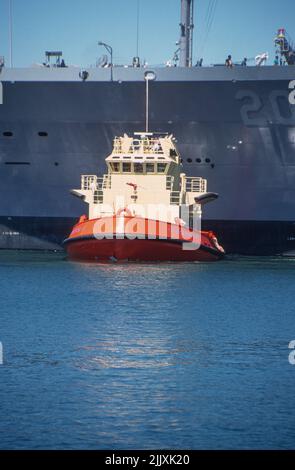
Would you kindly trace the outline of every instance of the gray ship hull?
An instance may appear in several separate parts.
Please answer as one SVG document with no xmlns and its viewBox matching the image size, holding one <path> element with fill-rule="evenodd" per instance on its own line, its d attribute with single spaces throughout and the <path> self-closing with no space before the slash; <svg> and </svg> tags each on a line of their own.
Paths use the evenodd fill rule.
<svg viewBox="0 0 295 470">
<path fill-rule="evenodd" d="M 208 179 L 209 189 L 220 194 L 218 201 L 205 207 L 202 226 L 216 231 L 227 252 L 249 254 L 277 254 L 295 250 L 295 106 L 291 104 L 290 85 L 295 76 L 295 67 L 237 67 L 231 70 L 221 67 L 207 68 L 173 68 L 155 69 L 156 80 L 150 84 L 150 126 L 152 130 L 170 132 L 176 136 L 183 160 L 184 170 L 188 175 L 199 175 Z M 86 209 L 84 205 L 70 195 L 69 190 L 80 185 L 80 175 L 105 172 L 105 157 L 111 150 L 113 136 L 144 129 L 144 69 L 88 69 L 89 77 L 83 82 L 79 76 L 79 68 L 60 69 L 34 68 L 22 70 L 3 69 L 0 75 L 3 102 L 0 106 L 0 163 L 1 171 L 0 200 L 0 249 L 61 249 L 61 241 L 67 236 L 73 223 Z"/>
</svg>

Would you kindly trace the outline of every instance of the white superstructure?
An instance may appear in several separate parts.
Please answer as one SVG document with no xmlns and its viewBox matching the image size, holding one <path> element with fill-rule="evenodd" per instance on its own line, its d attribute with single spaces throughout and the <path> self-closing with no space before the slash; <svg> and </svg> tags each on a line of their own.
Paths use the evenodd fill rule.
<svg viewBox="0 0 295 470">
<path fill-rule="evenodd" d="M 113 215 L 124 209 L 134 215 L 161 220 L 173 223 L 182 217 L 181 211 L 186 208 L 190 211 L 201 211 L 201 206 L 195 202 L 195 198 L 207 193 L 207 181 L 200 177 L 187 177 L 182 171 L 181 159 L 175 144 L 175 138 L 171 135 L 167 135 L 142 132 L 144 133 L 136 133 L 131 137 L 126 134 L 124 136 L 115 138 L 112 153 L 105 159 L 109 171 L 101 177 L 94 175 L 81 175 L 81 189 L 71 191 L 75 195 L 82 198 L 89 206 L 89 219 Z"/>
</svg>

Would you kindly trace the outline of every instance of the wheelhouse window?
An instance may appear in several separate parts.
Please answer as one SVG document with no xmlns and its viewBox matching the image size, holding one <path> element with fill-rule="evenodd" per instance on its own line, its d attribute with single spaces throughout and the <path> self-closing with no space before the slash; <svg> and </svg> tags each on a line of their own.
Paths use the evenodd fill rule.
<svg viewBox="0 0 295 470">
<path fill-rule="evenodd" d="M 141 163 L 134 163 L 134 173 L 143 173 L 143 164 Z"/>
<path fill-rule="evenodd" d="M 157 166 L 157 172 L 160 173 L 165 173 L 167 165 L 166 163 L 158 163 Z"/>
<path fill-rule="evenodd" d="M 112 162 L 111 164 L 111 168 L 113 172 L 117 173 L 120 172 L 120 163 L 118 162 Z"/>
<path fill-rule="evenodd" d="M 153 173 L 155 172 L 154 163 L 146 163 L 146 173 Z"/>
<path fill-rule="evenodd" d="M 123 162 L 122 167 L 123 165 L 123 173 L 131 173 L 131 163 L 129 162 Z"/>
</svg>

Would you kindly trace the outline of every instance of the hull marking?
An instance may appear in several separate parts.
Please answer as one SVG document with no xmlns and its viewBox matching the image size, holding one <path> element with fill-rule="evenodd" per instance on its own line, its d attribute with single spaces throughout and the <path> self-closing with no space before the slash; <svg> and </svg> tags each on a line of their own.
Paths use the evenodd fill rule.
<svg viewBox="0 0 295 470">
<path fill-rule="evenodd" d="M 293 89 L 294 90 L 289 93 L 289 101 L 291 105 L 295 105 L 295 80 L 294 80 L 289 83 L 289 89 Z"/>
</svg>

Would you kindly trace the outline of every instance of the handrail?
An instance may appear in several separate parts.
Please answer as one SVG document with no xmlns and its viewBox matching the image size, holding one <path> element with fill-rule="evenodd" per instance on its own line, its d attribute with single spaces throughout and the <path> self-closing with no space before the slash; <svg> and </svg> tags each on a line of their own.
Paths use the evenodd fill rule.
<svg viewBox="0 0 295 470">
<path fill-rule="evenodd" d="M 116 137 L 114 141 L 113 153 L 120 154 L 159 154 L 164 154 L 164 152 L 160 142 L 158 138 L 141 139 L 133 139 L 131 143 L 127 152 L 123 152 L 123 139 Z"/>
<path fill-rule="evenodd" d="M 166 190 L 171 190 L 173 186 L 174 178 L 175 177 L 171 175 L 167 175 L 166 178 Z"/>
<path fill-rule="evenodd" d="M 202 193 L 207 192 L 207 180 L 203 178 L 199 177 L 186 177 L 186 192 L 191 192 Z"/>
<path fill-rule="evenodd" d="M 105 175 L 102 177 L 98 177 L 95 175 L 82 175 L 81 178 L 81 189 L 84 190 L 91 190 L 95 191 L 110 188 L 111 186 L 111 179 L 110 175 Z"/>
<path fill-rule="evenodd" d="M 180 191 L 171 191 L 170 194 L 170 204 L 173 205 L 179 205 L 180 201 Z"/>
</svg>

